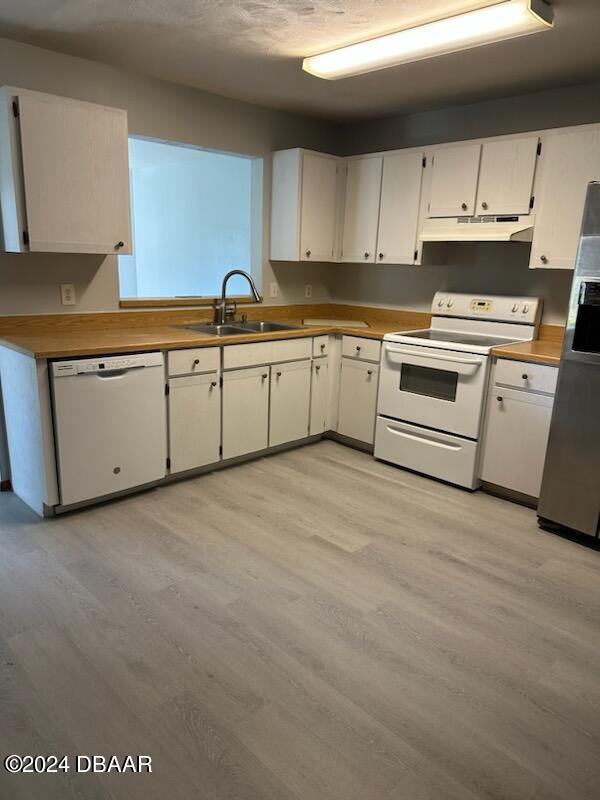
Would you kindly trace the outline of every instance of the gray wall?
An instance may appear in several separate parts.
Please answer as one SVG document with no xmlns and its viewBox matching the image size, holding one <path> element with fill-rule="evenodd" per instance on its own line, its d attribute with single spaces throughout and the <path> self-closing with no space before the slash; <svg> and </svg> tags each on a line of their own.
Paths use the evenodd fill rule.
<svg viewBox="0 0 600 800">
<path fill-rule="evenodd" d="M 258 107 L 114 68 L 109 66 L 5 40 L 0 40 L 0 82 L 127 108 L 131 133 L 265 157 L 262 286 L 268 303 L 271 283 L 277 283 L 280 296 L 270 302 L 303 302 L 305 283 L 312 283 L 314 302 L 333 300 L 405 307 L 427 311 L 436 288 L 542 295 L 546 304 L 546 321 L 563 322 L 572 273 L 527 269 L 527 247 L 519 245 L 450 245 L 448 265 L 415 268 L 355 265 L 276 263 L 268 262 L 268 246 L 271 170 L 269 153 L 277 149 L 300 146 L 345 154 L 358 153 L 598 121 L 600 117 L 600 82 L 433 111 L 347 124 L 343 126 Z M 116 257 L 0 254 L 0 314 L 117 310 L 119 298 Z M 78 306 L 62 308 L 59 302 L 59 283 L 75 282 Z"/>
<path fill-rule="evenodd" d="M 264 204 L 265 211 L 262 280 L 266 293 L 272 281 L 279 283 L 279 296 L 276 302 L 298 302 L 304 299 L 304 282 L 312 282 L 314 300 L 329 300 L 329 287 L 321 279 L 319 265 L 294 266 L 293 270 L 276 267 L 275 275 L 268 260 L 268 210 L 270 206 L 270 153 L 277 149 L 301 146 L 327 151 L 335 150 L 339 136 L 338 127 L 332 123 L 304 118 L 297 115 L 262 108 L 132 73 L 106 65 L 57 53 L 0 38 L 0 83 L 52 93 L 123 108 L 128 111 L 130 132 L 144 136 L 188 143 L 215 149 L 265 157 Z M 119 298 L 116 257 L 0 254 L 0 314 L 44 313 L 117 310 Z M 74 282 L 78 300 L 77 307 L 60 306 L 59 287 L 60 282 Z"/>
</svg>

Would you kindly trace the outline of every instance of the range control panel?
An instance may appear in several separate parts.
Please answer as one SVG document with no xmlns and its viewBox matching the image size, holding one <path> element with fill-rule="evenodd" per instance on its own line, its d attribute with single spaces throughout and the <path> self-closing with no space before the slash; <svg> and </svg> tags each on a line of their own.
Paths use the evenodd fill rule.
<svg viewBox="0 0 600 800">
<path fill-rule="evenodd" d="M 456 293 L 437 292 L 434 296 L 432 307 L 432 315 L 437 316 L 452 317 L 470 319 L 484 319 L 492 321 L 509 322 L 519 322 L 525 324 L 537 324 L 541 315 L 542 302 L 539 298 L 531 297 L 520 297 L 489 295 L 476 295 Z"/>
</svg>

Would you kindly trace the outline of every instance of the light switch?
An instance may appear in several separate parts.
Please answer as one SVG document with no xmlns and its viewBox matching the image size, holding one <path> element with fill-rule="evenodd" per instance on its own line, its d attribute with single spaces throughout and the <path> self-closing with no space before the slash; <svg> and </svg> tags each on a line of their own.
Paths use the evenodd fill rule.
<svg viewBox="0 0 600 800">
<path fill-rule="evenodd" d="M 61 298 L 61 303 L 63 306 L 72 305 L 76 305 L 76 297 L 74 284 L 60 284 Z"/>
<path fill-rule="evenodd" d="M 278 286 L 277 282 L 271 282 L 270 287 L 270 297 L 275 299 L 278 295 Z"/>
</svg>

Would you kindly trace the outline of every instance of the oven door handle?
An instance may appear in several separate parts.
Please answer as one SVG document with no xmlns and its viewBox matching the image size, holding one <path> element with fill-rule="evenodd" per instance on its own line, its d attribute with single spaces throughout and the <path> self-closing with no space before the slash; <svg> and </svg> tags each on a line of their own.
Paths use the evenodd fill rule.
<svg viewBox="0 0 600 800">
<path fill-rule="evenodd" d="M 421 351 L 416 352 L 413 350 L 403 349 L 386 346 L 386 352 L 389 353 L 408 356 L 415 358 L 422 358 L 442 361 L 445 363 L 451 363 L 467 365 L 478 367 L 482 366 L 483 360 L 478 358 L 477 360 L 461 357 L 441 355 L 433 353 L 429 353 Z"/>
</svg>

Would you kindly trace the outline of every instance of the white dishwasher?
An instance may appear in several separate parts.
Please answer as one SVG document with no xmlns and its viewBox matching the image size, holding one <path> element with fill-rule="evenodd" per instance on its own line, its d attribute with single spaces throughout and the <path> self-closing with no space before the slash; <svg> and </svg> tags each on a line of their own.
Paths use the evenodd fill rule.
<svg viewBox="0 0 600 800">
<path fill-rule="evenodd" d="M 52 362 L 52 378 L 55 436 L 61 505 L 66 506 L 157 481 L 166 474 L 166 415 L 164 361 L 161 352 Z"/>
</svg>

